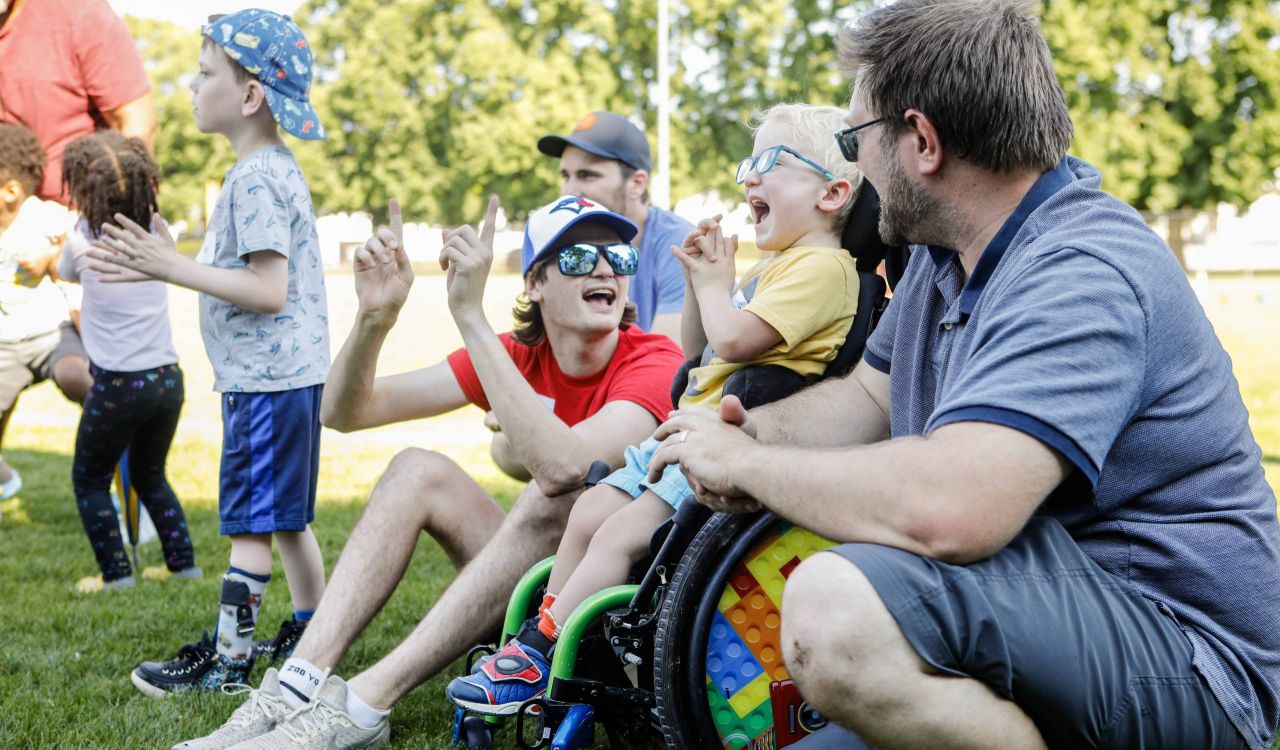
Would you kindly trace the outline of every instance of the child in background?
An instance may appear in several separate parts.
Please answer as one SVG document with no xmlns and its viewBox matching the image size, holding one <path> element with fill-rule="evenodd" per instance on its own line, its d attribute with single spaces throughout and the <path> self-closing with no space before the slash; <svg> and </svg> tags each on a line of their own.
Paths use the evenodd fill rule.
<svg viewBox="0 0 1280 750">
<path fill-rule="evenodd" d="M 321 390 L 330 366 L 325 288 L 311 196 L 295 157 L 280 138 L 279 127 L 302 139 L 326 137 L 307 98 L 313 56 L 299 28 L 288 18 L 263 10 L 246 10 L 213 19 L 204 29 L 198 74 L 191 84 L 197 128 L 227 137 L 238 159 L 227 173 L 200 252 L 195 261 L 180 255 L 162 223 L 154 235 L 139 223 L 117 215 L 121 228 L 107 224 L 92 253 L 104 281 L 155 278 L 200 291 L 201 328 L 222 400 L 224 430 L 219 499 L 220 531 L 231 538 L 230 564 L 223 581 L 215 638 L 183 647 L 174 661 L 142 663 L 130 677 L 141 692 L 156 697 L 189 690 L 213 690 L 224 684 L 246 682 L 255 651 L 252 640 L 264 591 L 271 577 L 273 536 L 278 545 L 295 612 L 278 633 L 273 656 L 288 656 L 325 590 L 323 559 L 309 524 L 313 521 L 319 453 Z"/>
<path fill-rule="evenodd" d="M 56 260 L 62 240 L 74 223 L 73 215 L 58 203 L 39 199 L 35 194 L 43 180 L 47 157 L 43 146 L 28 127 L 11 123 L 0 123 L 0 442 L 21 391 L 46 379 L 53 379 L 68 398 L 78 403 L 83 401 L 91 384 L 86 356 L 76 330 L 70 325 L 66 301 L 47 273 Z M 22 490 L 22 476 L 0 457 L 0 500 L 8 500 Z"/>
<path fill-rule="evenodd" d="M 90 244 L 117 213 L 148 226 L 155 211 L 159 173 L 142 140 L 103 130 L 66 146 L 62 179 L 81 217 L 68 238 L 57 267 L 59 277 L 82 284 L 81 335 L 95 381 L 87 398 L 78 429 L 72 471 L 72 481 L 80 516 L 101 572 L 101 581 L 87 579 L 76 586 L 83 591 L 131 587 L 136 583 L 121 537 L 110 491 L 116 465 L 127 448 L 131 483 L 156 525 L 168 570 L 173 578 L 200 578 L 203 572 L 194 564 L 194 552 L 182 507 L 166 479 L 165 465 L 184 399 L 183 375 L 171 340 L 165 283 L 152 280 L 126 286 L 102 283 L 100 274 L 88 268 Z"/>
<path fill-rule="evenodd" d="M 858 278 L 853 257 L 841 247 L 841 235 L 862 178 L 855 165 L 842 159 L 832 134 L 843 127 L 844 109 L 801 105 L 777 105 L 763 114 L 755 133 L 755 154 L 740 163 L 737 177 L 754 218 L 757 246 L 773 255 L 752 268 L 735 287 L 736 237 L 724 237 L 717 219 L 704 219 L 675 252 L 686 273 L 685 306 L 682 319 L 682 343 L 686 357 L 702 356 L 698 367 L 693 368 L 679 406 L 717 408 L 727 376 L 745 366 L 761 364 L 784 366 L 804 376 L 820 376 L 846 339 L 856 313 Z M 454 679 L 446 689 L 451 701 L 478 713 L 508 715 L 546 688 L 551 653 L 566 617 L 591 594 L 625 581 L 631 566 L 648 551 L 651 534 L 683 503 L 693 499 L 693 492 L 677 466 L 668 466 L 658 483 L 647 482 L 649 460 L 660 444 L 652 438 L 625 451 L 625 466 L 582 494 L 575 503 L 557 554 L 540 611 L 506 646 L 469 675 Z"/>
</svg>

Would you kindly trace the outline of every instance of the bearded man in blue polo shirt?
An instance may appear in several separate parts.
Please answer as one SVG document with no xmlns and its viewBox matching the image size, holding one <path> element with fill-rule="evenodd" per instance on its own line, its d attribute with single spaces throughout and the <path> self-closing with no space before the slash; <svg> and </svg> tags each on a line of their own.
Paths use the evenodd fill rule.
<svg viewBox="0 0 1280 750">
<path fill-rule="evenodd" d="M 759 505 L 844 543 L 799 565 L 788 581 L 782 607 L 786 667 L 810 702 L 857 737 L 834 725 L 792 747 L 961 748 L 1269 748 L 1280 718 L 1280 525 L 1231 364 L 1173 255 L 1133 209 L 1102 191 L 1099 171 L 1066 153 L 1074 132 L 1033 7 L 1017 0 L 903 0 L 863 17 L 841 35 L 841 59 L 856 75 L 848 125 L 836 138 L 882 196 L 881 232 L 886 241 L 915 245 L 906 274 L 855 372 L 749 414 L 727 399 L 718 414 L 679 413 L 657 431 L 668 439 L 651 466 L 679 461 L 711 508 L 742 511 Z"/>
</svg>

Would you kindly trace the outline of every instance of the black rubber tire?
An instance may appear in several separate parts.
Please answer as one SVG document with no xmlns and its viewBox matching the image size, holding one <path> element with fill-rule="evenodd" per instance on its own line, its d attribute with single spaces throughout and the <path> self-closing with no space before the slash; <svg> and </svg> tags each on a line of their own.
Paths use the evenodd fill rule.
<svg viewBox="0 0 1280 750">
<path fill-rule="evenodd" d="M 468 716 L 463 721 L 459 739 L 462 746 L 469 749 L 484 750 L 492 750 L 495 741 L 494 734 L 494 726 L 485 722 L 483 718 L 478 716 Z"/>
<path fill-rule="evenodd" d="M 779 522 L 771 513 L 749 515 L 716 513 L 700 530 L 688 547 L 667 587 L 655 636 L 654 657 L 654 679 L 658 716 L 667 746 L 672 750 L 705 750 L 722 747 L 720 737 L 713 724 L 705 686 L 705 651 L 711 618 L 732 569 L 753 545 Z"/>
</svg>

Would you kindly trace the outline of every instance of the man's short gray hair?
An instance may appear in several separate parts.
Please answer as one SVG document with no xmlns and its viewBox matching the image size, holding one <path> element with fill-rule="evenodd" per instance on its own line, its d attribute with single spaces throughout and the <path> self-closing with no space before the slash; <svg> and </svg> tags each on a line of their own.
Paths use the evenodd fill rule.
<svg viewBox="0 0 1280 750">
<path fill-rule="evenodd" d="M 902 0 L 864 16 L 841 31 L 837 47 L 842 65 L 856 76 L 857 92 L 874 116 L 887 118 L 883 137 L 893 138 L 903 129 L 902 113 L 913 108 L 922 111 L 937 130 L 944 147 L 960 158 L 997 173 L 1031 170 L 1042 172 L 1056 166 L 1070 146 L 1074 131 L 1065 99 L 1054 73 L 1050 52 L 1039 27 L 1035 0 Z"/>
</svg>

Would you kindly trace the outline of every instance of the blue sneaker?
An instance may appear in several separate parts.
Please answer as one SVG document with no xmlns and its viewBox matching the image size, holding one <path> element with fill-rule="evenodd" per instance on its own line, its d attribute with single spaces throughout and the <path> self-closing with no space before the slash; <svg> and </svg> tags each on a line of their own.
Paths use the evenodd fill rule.
<svg viewBox="0 0 1280 750">
<path fill-rule="evenodd" d="M 454 703 L 477 714 L 512 716 L 526 700 L 541 695 L 548 685 L 549 660 L 536 650 L 513 638 L 496 654 L 486 660 L 477 672 L 452 680 L 446 689 L 446 695 Z"/>
<path fill-rule="evenodd" d="M 16 495 L 23 488 L 23 481 L 21 476 L 16 469 L 11 468 L 11 478 L 7 481 L 0 485 L 0 501 L 8 500 Z"/>
</svg>

